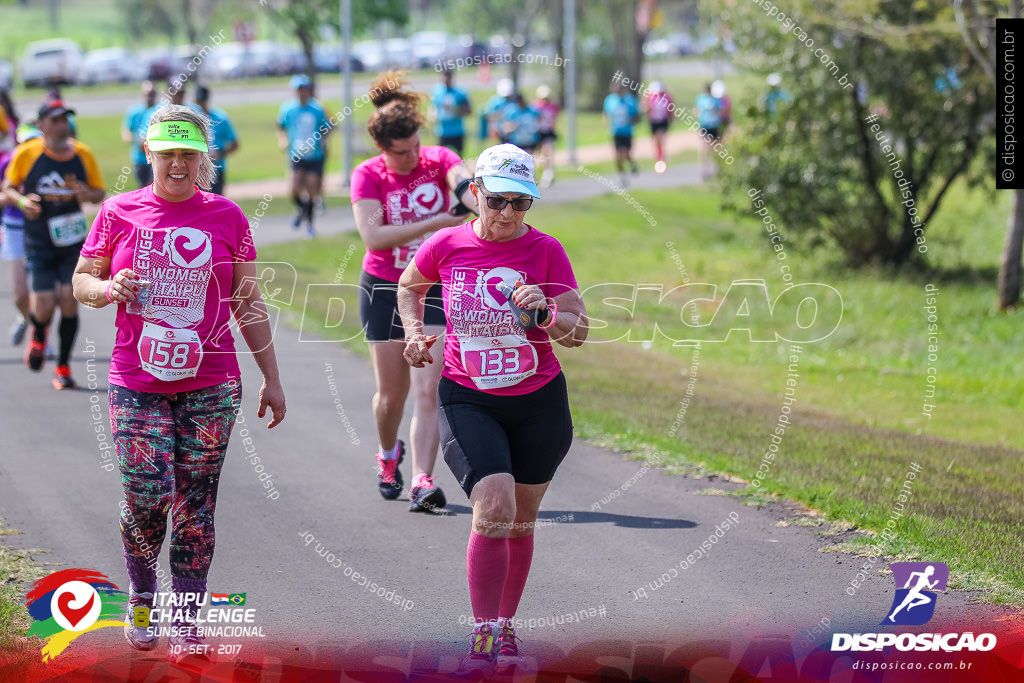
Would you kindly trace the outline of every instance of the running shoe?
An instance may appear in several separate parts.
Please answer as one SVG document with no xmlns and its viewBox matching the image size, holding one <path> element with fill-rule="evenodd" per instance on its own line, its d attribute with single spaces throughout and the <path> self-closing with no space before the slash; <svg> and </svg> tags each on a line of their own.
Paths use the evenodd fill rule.
<svg viewBox="0 0 1024 683">
<path fill-rule="evenodd" d="M 60 390 L 69 389 L 73 389 L 77 386 L 71 376 L 71 372 L 69 366 L 65 365 L 59 365 L 55 371 L 55 376 L 52 382 L 55 389 Z"/>
<path fill-rule="evenodd" d="M 497 640 L 498 651 L 496 661 L 496 670 L 499 675 L 508 673 L 521 665 L 522 661 L 516 640 L 520 640 L 516 635 L 512 619 L 502 619 L 497 623 L 500 629 Z"/>
<path fill-rule="evenodd" d="M 309 222 L 307 228 L 307 239 L 314 239 L 315 235 L 314 227 L 312 222 Z"/>
<path fill-rule="evenodd" d="M 664 174 L 667 170 L 667 166 L 666 162 L 662 160 L 658 160 L 655 164 L 654 168 L 656 173 L 660 174 Z"/>
<path fill-rule="evenodd" d="M 158 645 L 158 637 L 155 632 L 157 626 L 150 623 L 150 611 L 154 605 L 154 594 L 150 592 L 138 593 L 131 591 L 125 621 L 132 625 L 124 627 L 124 635 L 130 646 L 136 650 L 147 651 L 153 650 Z"/>
<path fill-rule="evenodd" d="M 410 495 L 409 512 L 439 512 L 446 506 L 446 498 L 442 490 L 433 483 L 432 478 L 425 474 L 420 474 L 414 480 Z"/>
<path fill-rule="evenodd" d="M 19 315 L 17 319 L 12 324 L 9 330 L 12 345 L 17 346 L 23 342 L 27 328 L 27 321 L 23 316 Z"/>
<path fill-rule="evenodd" d="M 198 625 L 193 621 L 189 621 L 182 624 L 175 624 L 172 628 L 168 640 L 167 658 L 169 662 L 176 664 L 210 662 L 210 646 L 204 642 L 204 638 L 198 633 Z"/>
<path fill-rule="evenodd" d="M 32 339 L 26 348 L 25 361 L 30 370 L 34 372 L 39 372 L 43 368 L 45 361 L 45 343 L 36 341 Z"/>
<path fill-rule="evenodd" d="M 404 458 L 405 446 L 403 442 L 398 440 L 399 454 L 397 458 L 385 461 L 379 451 L 376 456 L 378 465 L 378 488 L 382 497 L 388 500 L 396 499 L 401 493 L 403 486 L 403 480 L 398 467 Z"/>
<path fill-rule="evenodd" d="M 470 650 L 462 659 L 456 672 L 457 677 L 467 679 L 486 679 L 494 676 L 497 660 L 498 646 L 495 634 L 495 625 L 491 623 L 477 624 L 470 636 Z"/>
<path fill-rule="evenodd" d="M 293 219 L 292 223 L 292 227 L 295 231 L 299 229 L 304 218 L 304 212 L 300 209 L 296 214 Z"/>
</svg>

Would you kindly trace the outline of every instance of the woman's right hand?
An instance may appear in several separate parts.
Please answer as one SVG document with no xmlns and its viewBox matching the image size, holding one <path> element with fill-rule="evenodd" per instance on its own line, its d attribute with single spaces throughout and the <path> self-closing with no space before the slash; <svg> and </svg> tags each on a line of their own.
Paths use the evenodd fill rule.
<svg viewBox="0 0 1024 683">
<path fill-rule="evenodd" d="M 133 270 L 126 268 L 115 273 L 107 287 L 107 298 L 113 303 L 129 302 L 139 290 L 135 282 L 137 275 Z"/>
</svg>

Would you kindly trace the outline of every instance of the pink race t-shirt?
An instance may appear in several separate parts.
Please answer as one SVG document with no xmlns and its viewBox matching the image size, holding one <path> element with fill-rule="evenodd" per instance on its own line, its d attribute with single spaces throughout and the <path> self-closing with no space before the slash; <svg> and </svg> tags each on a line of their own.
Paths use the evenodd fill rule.
<svg viewBox="0 0 1024 683">
<path fill-rule="evenodd" d="M 141 313 L 129 313 L 128 304 L 119 303 L 116 318 L 116 336 L 108 382 L 136 391 L 167 393 L 197 390 L 240 377 L 230 326 L 230 302 L 235 263 L 255 260 L 256 254 L 249 225 L 240 207 L 220 195 L 199 191 L 190 199 L 173 203 L 156 196 L 150 186 L 105 200 L 80 253 L 84 258 L 111 258 L 111 275 L 130 267 L 140 279 L 153 282 Z"/>
<path fill-rule="evenodd" d="M 514 286 L 517 279 L 526 284 L 539 285 L 547 298 L 554 298 L 577 287 L 573 271 L 563 247 L 556 239 L 533 228 L 517 239 L 502 242 L 486 241 L 478 238 L 470 222 L 438 231 L 422 245 L 415 256 L 415 264 L 424 277 L 441 282 L 447 322 L 442 375 L 464 386 L 498 395 L 523 395 L 544 386 L 561 371 L 547 331 L 537 328 L 524 332 L 516 323 L 498 286 L 501 281 Z"/>
<path fill-rule="evenodd" d="M 646 101 L 649 121 L 659 123 L 666 120 L 669 116 L 672 107 L 673 101 L 671 97 L 668 93 L 655 93 L 649 92 L 646 96 Z"/>
<path fill-rule="evenodd" d="M 538 111 L 540 115 L 538 129 L 542 132 L 550 132 L 554 131 L 556 120 L 560 110 L 558 105 L 549 100 L 538 99 L 532 105 L 534 109 Z"/>
<path fill-rule="evenodd" d="M 440 146 L 421 146 L 418 165 L 410 174 L 401 175 L 388 168 L 382 155 L 366 160 L 354 169 L 351 176 L 351 198 L 352 204 L 361 199 L 373 199 L 381 202 L 384 213 L 384 223 L 391 225 L 410 224 L 449 210 L 448 170 L 463 162 L 455 152 Z M 367 250 L 363 260 L 363 268 L 367 273 L 392 282 L 398 282 L 402 273 L 429 234 L 403 245 L 384 250 Z"/>
</svg>

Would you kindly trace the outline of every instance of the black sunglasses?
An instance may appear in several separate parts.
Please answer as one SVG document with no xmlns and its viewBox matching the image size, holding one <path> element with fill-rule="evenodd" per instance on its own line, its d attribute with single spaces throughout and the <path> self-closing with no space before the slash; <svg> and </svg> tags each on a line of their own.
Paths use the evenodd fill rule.
<svg viewBox="0 0 1024 683">
<path fill-rule="evenodd" d="M 487 206 L 492 210 L 499 211 L 503 211 L 508 204 L 511 204 L 514 211 L 526 211 L 532 207 L 533 197 L 521 197 L 510 200 L 498 195 L 492 195 L 481 192 L 485 199 Z"/>
</svg>

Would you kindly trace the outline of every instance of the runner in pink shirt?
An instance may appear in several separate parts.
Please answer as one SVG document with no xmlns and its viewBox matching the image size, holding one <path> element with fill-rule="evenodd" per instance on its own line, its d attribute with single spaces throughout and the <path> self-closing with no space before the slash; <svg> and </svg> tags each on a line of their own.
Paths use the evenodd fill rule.
<svg viewBox="0 0 1024 683">
<path fill-rule="evenodd" d="M 396 499 L 402 494 L 403 480 L 399 468 L 406 446 L 397 436 L 411 384 L 414 404 L 411 432 L 413 471 L 409 511 L 437 512 L 447 504 L 444 494 L 431 479 L 438 449 L 437 392 L 440 366 L 411 370 L 402 357 L 404 332 L 397 309 L 397 282 L 425 238 L 439 229 L 461 223 L 468 210 L 462 200 L 471 200 L 469 171 L 456 153 L 443 146 L 420 146 L 419 131 L 426 121 L 417 108 L 425 96 L 405 89 L 400 72 L 391 71 L 380 74 L 371 85 L 370 97 L 377 108 L 370 118 L 367 129 L 382 153 L 360 164 L 351 175 L 351 199 L 358 231 L 367 248 L 360 280 L 360 315 L 370 349 L 377 389 L 372 402 L 378 434 L 378 490 L 384 499 Z M 445 321 L 439 286 L 427 293 L 425 324 L 441 335 Z M 449 194 L 454 189 L 458 200 L 450 210 Z"/>
<path fill-rule="evenodd" d="M 540 151 L 536 158 L 542 168 L 540 185 L 547 188 L 554 182 L 554 146 L 557 139 L 556 123 L 560 110 L 559 105 L 551 99 L 551 91 L 549 86 L 543 84 L 537 88 L 536 94 L 537 98 L 531 106 L 540 113 L 539 129 L 540 137 Z"/>
<path fill-rule="evenodd" d="M 664 142 L 671 118 L 670 114 L 674 109 L 674 105 L 671 95 L 666 91 L 662 82 L 656 81 L 651 83 L 644 97 L 642 107 L 647 116 L 655 145 L 655 169 L 658 174 L 665 173 L 667 166 Z"/>
<path fill-rule="evenodd" d="M 467 574 L 476 626 L 471 636 L 471 648 L 460 664 L 460 673 L 506 671 L 520 663 L 513 621 L 525 586 L 533 555 L 533 534 L 540 504 L 555 471 L 570 448 L 573 434 L 565 379 L 552 348 L 552 341 L 567 347 L 581 346 L 590 330 L 585 308 L 567 255 L 558 240 L 524 223 L 525 214 L 538 194 L 532 156 L 512 144 L 503 144 L 486 149 L 478 158 L 471 190 L 481 217 L 435 233 L 420 249 L 400 279 L 399 306 L 406 332 L 405 360 L 415 368 L 435 363 L 431 350 L 440 337 L 425 330 L 423 295 L 435 282 L 441 282 L 448 325 L 443 342 L 443 373 L 438 388 L 441 435 L 445 460 L 473 504 L 473 525 L 467 549 Z"/>
<path fill-rule="evenodd" d="M 152 117 L 144 147 L 154 171 L 153 185 L 106 200 L 92 225 L 71 281 L 77 301 L 94 308 L 116 304 L 116 339 L 111 361 L 109 397 L 112 431 L 125 497 L 121 515 L 122 546 L 131 585 L 125 637 L 134 649 L 153 650 L 164 625 L 148 622 L 157 587 L 157 561 L 171 515 L 170 550 L 171 585 L 177 606 L 169 630 L 167 657 L 173 662 L 207 651 L 196 624 L 197 608 L 205 601 L 206 581 L 214 550 L 214 516 L 219 478 L 241 399 L 240 374 L 229 325 L 232 315 L 263 374 L 257 413 L 260 418 L 272 410 L 271 428 L 282 422 L 286 409 L 266 309 L 259 291 L 252 236 L 242 210 L 230 200 L 195 187 L 210 188 L 215 171 L 208 153 L 209 119 L 186 106 L 167 105 Z"/>
</svg>

